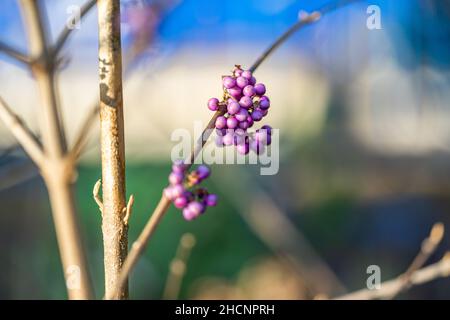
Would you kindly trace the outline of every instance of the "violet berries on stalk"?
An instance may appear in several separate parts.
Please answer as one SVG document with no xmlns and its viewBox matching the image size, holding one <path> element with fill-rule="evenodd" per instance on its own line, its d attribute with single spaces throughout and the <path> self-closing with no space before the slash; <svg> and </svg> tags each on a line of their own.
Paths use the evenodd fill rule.
<svg viewBox="0 0 450 320">
<path fill-rule="evenodd" d="M 186 169 L 186 165 L 181 161 L 178 161 L 173 164 L 171 173 L 169 176 L 169 180 L 170 186 L 164 189 L 164 195 L 173 202 L 174 206 L 182 210 L 183 216 L 188 221 L 192 220 L 203 214 L 208 206 L 215 206 L 217 203 L 217 195 L 213 194 L 209 194 L 207 190 L 198 186 L 202 181 L 209 177 L 210 173 L 210 169 L 204 165 L 200 165 L 193 171 L 189 173 Z"/>
<path fill-rule="evenodd" d="M 264 152 L 266 146 L 271 144 L 271 140 L 272 128 L 267 125 L 263 126 L 254 133 L 249 133 L 247 130 L 253 126 L 255 122 L 261 121 L 267 114 L 270 107 L 270 100 L 265 94 L 267 89 L 263 83 L 258 83 L 251 71 L 242 69 L 240 65 L 236 65 L 231 76 L 223 76 L 222 83 L 224 92 L 222 101 L 216 98 L 209 99 L 208 104 L 208 108 L 214 112 L 220 109 L 224 111 L 224 115 L 217 118 L 215 124 L 217 135 L 216 145 L 221 146 L 236 145 L 238 152 L 244 155 L 252 150 L 259 154 Z"/>
</svg>

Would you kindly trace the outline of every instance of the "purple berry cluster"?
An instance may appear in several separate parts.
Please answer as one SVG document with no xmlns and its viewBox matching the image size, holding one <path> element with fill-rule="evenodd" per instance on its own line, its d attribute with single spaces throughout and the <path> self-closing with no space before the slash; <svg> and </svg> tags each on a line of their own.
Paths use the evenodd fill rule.
<svg viewBox="0 0 450 320">
<path fill-rule="evenodd" d="M 173 164 L 171 173 L 169 176 L 169 181 L 170 185 L 164 189 L 164 196 L 173 202 L 175 207 L 182 210 L 184 218 L 189 221 L 194 219 L 203 214 L 208 206 L 216 206 L 218 197 L 214 194 L 209 194 L 207 190 L 198 186 L 201 182 L 210 176 L 210 169 L 204 165 L 200 165 L 192 172 L 187 172 L 186 166 L 182 161 L 178 161 Z"/>
<path fill-rule="evenodd" d="M 220 116 L 216 119 L 215 126 L 218 136 L 216 142 L 218 146 L 236 145 L 238 153 L 247 154 L 249 150 L 253 150 L 258 153 L 262 153 L 266 145 L 270 145 L 272 130 L 270 126 L 264 126 L 252 134 L 248 134 L 247 130 L 253 126 L 255 122 L 259 122 L 267 115 L 270 104 L 269 98 L 265 95 L 266 91 L 265 85 L 257 82 L 251 71 L 242 69 L 240 65 L 236 65 L 234 70 L 232 76 L 224 76 L 222 80 L 224 94 L 221 102 L 216 98 L 209 99 L 208 104 L 208 108 L 214 112 L 222 108 L 225 112 L 223 116 Z"/>
</svg>

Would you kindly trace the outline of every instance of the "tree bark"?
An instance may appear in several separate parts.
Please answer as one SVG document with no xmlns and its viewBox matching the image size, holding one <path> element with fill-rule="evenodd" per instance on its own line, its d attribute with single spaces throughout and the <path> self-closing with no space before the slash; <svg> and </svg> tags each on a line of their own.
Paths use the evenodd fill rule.
<svg viewBox="0 0 450 320">
<path fill-rule="evenodd" d="M 121 291 L 114 293 L 122 266 L 127 254 L 128 241 L 127 234 L 127 224 L 124 220 L 126 203 L 125 198 L 125 163 L 124 140 L 123 104 L 122 91 L 122 72 L 120 26 L 120 4 L 118 0 L 99 0 L 97 4 L 98 10 L 99 38 L 99 60 L 100 94 L 101 143 L 102 175 L 103 221 L 102 226 L 104 246 L 105 282 L 105 296 L 114 299 L 126 299 L 128 295 L 127 285 Z"/>
</svg>

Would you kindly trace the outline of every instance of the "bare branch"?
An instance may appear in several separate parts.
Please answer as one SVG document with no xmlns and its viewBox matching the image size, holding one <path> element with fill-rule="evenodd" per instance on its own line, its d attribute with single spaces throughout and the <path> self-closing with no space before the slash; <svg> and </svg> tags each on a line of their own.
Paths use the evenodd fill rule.
<svg viewBox="0 0 450 320">
<path fill-rule="evenodd" d="M 38 140 L 25 124 L 20 117 L 13 112 L 2 98 L 0 96 L 0 117 L 7 127 L 15 137 L 30 157 L 36 164 L 40 169 L 44 161 L 44 156 L 42 148 Z"/>
<path fill-rule="evenodd" d="M 125 215 L 123 219 L 124 224 L 127 225 L 128 225 L 130 216 L 131 216 L 132 212 L 132 207 L 134 203 L 134 195 L 130 195 L 126 208 L 124 208 Z"/>
<path fill-rule="evenodd" d="M 31 64 L 31 59 L 27 55 L 8 45 L 6 43 L 0 42 L 0 52 L 3 52 L 10 57 L 18 61 L 27 65 Z"/>
<path fill-rule="evenodd" d="M 100 108 L 97 103 L 91 110 L 83 122 L 82 126 L 78 132 L 75 137 L 75 141 L 73 145 L 70 150 L 70 156 L 74 161 L 78 160 L 84 149 L 88 140 L 89 134 L 94 123 L 99 113 Z"/>
<path fill-rule="evenodd" d="M 42 174 L 48 190 L 56 232 L 66 283 L 69 299 L 89 299 L 93 297 L 92 288 L 88 271 L 86 257 L 81 239 L 81 234 L 74 203 L 73 189 L 71 184 L 74 173 L 74 163 L 67 157 L 65 135 L 59 107 L 59 101 L 54 81 L 54 61 L 49 53 L 48 35 L 41 1 L 29 0 L 21 0 L 20 3 L 25 22 L 31 56 L 37 59 L 32 65 L 32 72 L 37 82 L 41 98 L 41 130 L 46 159 L 42 166 Z M 76 286 L 71 283 L 75 271 L 77 275 Z"/>
<path fill-rule="evenodd" d="M 381 283 L 381 289 L 375 290 L 364 289 L 335 298 L 337 300 L 363 300 L 386 299 L 396 294 L 404 285 L 404 279 L 401 277 Z M 442 278 L 450 276 L 450 253 L 447 253 L 440 261 L 436 263 L 423 268 L 412 273 L 409 281 L 410 285 L 409 287 L 423 284 L 439 278 Z"/>
<path fill-rule="evenodd" d="M 73 30 L 73 28 L 68 28 L 70 27 L 66 26 L 57 38 L 52 50 L 52 55 L 55 56 L 60 52 L 67 40 Z M 95 0 L 89 0 L 81 7 L 80 14 L 80 19 L 81 19 L 93 8 L 97 1 Z"/>
<path fill-rule="evenodd" d="M 98 206 L 101 213 L 103 214 L 103 204 L 100 198 L 99 193 L 101 186 L 101 179 L 98 179 L 93 188 L 93 197 Z"/>
<path fill-rule="evenodd" d="M 194 235 L 190 233 L 185 233 L 181 238 L 176 254 L 174 258 L 170 264 L 169 271 L 163 295 L 163 299 L 174 300 L 178 298 L 179 293 L 184 275 L 186 271 L 187 265 L 188 260 L 192 249 L 195 246 L 196 240 Z"/>
<path fill-rule="evenodd" d="M 429 236 L 422 242 L 421 249 L 419 253 L 415 258 L 405 273 L 400 277 L 401 283 L 397 291 L 393 292 L 389 299 L 392 299 L 396 296 L 403 291 L 408 289 L 411 284 L 411 278 L 415 271 L 419 269 L 426 263 L 429 258 L 435 251 L 442 240 L 444 233 L 444 225 L 441 223 L 437 223 L 433 225 L 433 226 Z"/>
</svg>

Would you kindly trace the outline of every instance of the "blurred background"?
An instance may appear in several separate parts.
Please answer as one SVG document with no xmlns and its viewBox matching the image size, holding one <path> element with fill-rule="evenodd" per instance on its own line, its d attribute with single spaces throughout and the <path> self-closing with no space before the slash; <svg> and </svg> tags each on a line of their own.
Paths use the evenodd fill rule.
<svg viewBox="0 0 450 320">
<path fill-rule="evenodd" d="M 208 187 L 220 196 L 220 204 L 195 222 L 185 222 L 179 211 L 171 208 L 161 224 L 133 275 L 130 284 L 131 298 L 157 299 L 162 297 L 170 265 L 183 234 L 190 231 L 196 238 L 181 285 L 180 298 L 309 299 L 321 294 L 331 297 L 366 287 L 368 265 L 380 265 L 382 282 L 396 277 L 407 269 L 434 223 L 440 221 L 450 227 L 450 0 L 373 0 L 359 2 L 338 10 L 296 34 L 263 63 L 254 76 L 266 84 L 272 105 L 265 122 L 280 130 L 280 169 L 277 175 L 261 176 L 257 165 L 215 165 Z M 236 63 L 248 68 L 276 38 L 297 20 L 300 9 L 310 11 L 331 0 L 238 0 L 216 1 L 183 0 L 135 1 L 122 1 L 122 30 L 124 57 L 124 97 L 127 163 L 127 193 L 136 195 L 129 231 L 130 242 L 136 238 L 155 206 L 170 170 L 171 132 L 179 127 L 193 131 L 193 121 L 207 122 L 211 116 L 205 101 L 221 93 L 221 75 L 228 74 Z M 66 294 L 46 190 L 37 170 L 1 122 L 0 132 L 0 299 L 63 299 Z M 94 8 L 74 32 L 64 52 L 66 65 L 59 75 L 58 84 L 69 141 L 98 99 L 97 14 Z M 92 197 L 92 186 L 101 177 L 98 123 L 79 167 L 77 185 L 77 201 L 97 297 L 103 297 L 103 256 L 100 213 Z M 29 71 L 0 53 L 0 94 L 26 121 L 38 134 L 38 92 Z M 17 0 L 0 1 L 0 40 L 26 52 L 26 39 Z M 85 3 L 78 0 L 46 0 L 45 4 L 53 39 L 65 25 L 70 15 L 68 7 Z M 422 286 L 415 287 L 398 297 L 407 299 L 450 299 L 450 279 L 439 279 Z M 367 28 L 368 5 L 378 5 L 381 10 L 381 30 Z M 450 247 L 447 235 L 429 262 L 437 262 Z"/>
</svg>

